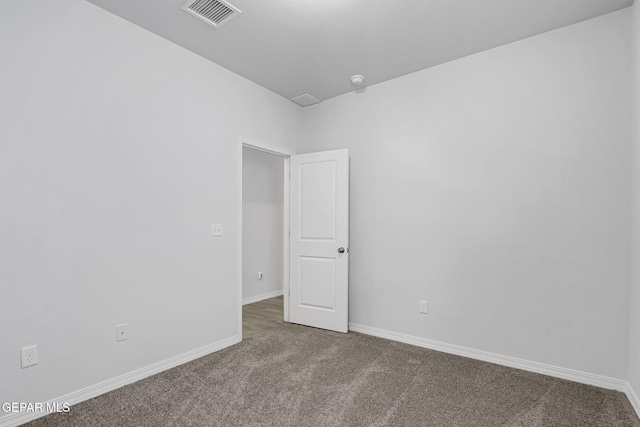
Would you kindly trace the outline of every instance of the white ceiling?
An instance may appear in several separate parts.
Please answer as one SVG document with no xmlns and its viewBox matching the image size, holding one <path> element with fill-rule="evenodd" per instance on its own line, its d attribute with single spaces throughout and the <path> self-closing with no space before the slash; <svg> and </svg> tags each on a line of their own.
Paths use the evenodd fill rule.
<svg viewBox="0 0 640 427">
<path fill-rule="evenodd" d="M 241 14 L 219 29 L 212 28 L 180 9 L 185 0 L 89 0 L 96 5 L 184 47 L 288 99 L 308 93 L 321 101 L 354 90 L 349 78 L 355 74 L 365 75 L 365 86 L 377 83 L 465 56 L 611 12 L 631 5 L 634 0 L 227 0 L 241 10 Z"/>
</svg>

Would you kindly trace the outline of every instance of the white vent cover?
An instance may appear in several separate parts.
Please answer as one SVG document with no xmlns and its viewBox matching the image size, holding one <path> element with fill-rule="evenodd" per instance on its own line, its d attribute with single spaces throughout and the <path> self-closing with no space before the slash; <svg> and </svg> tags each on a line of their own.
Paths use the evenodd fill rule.
<svg viewBox="0 0 640 427">
<path fill-rule="evenodd" d="M 224 0 L 189 0 L 183 5 L 181 9 L 211 26 L 215 28 L 219 28 L 241 13 L 241 11 Z"/>
<path fill-rule="evenodd" d="M 291 100 L 299 105 L 303 107 L 316 104 L 320 102 L 318 99 L 309 94 L 305 94 L 292 98 Z"/>
</svg>

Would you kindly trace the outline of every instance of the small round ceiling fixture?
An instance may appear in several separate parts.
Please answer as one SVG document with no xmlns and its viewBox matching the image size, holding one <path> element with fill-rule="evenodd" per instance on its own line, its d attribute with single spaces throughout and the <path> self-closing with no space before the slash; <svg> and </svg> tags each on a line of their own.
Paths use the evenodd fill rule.
<svg viewBox="0 0 640 427">
<path fill-rule="evenodd" d="M 360 86 L 363 84 L 364 80 L 364 76 L 360 75 L 355 75 L 351 77 L 351 81 L 354 86 Z"/>
</svg>

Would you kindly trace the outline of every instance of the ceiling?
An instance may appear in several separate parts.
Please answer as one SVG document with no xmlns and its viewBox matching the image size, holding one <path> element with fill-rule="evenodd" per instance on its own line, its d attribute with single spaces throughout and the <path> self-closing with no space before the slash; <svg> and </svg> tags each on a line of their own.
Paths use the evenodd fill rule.
<svg viewBox="0 0 640 427">
<path fill-rule="evenodd" d="M 186 0 L 88 0 L 99 6 L 218 64 L 288 99 L 308 93 L 321 101 L 354 90 L 350 80 L 351 75 L 360 74 L 365 76 L 364 87 L 475 53 L 631 6 L 632 0 L 226 0 L 243 12 L 219 29 L 211 27 L 180 9 Z"/>
</svg>

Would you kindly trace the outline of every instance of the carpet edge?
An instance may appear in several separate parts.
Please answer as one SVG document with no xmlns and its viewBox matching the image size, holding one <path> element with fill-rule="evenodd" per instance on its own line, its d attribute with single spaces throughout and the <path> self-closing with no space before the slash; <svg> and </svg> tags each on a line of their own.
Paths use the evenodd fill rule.
<svg viewBox="0 0 640 427">
<path fill-rule="evenodd" d="M 627 393 L 630 387 L 626 381 L 604 376 L 546 364 L 470 348 L 386 330 L 354 323 L 349 323 L 349 330 L 352 331 L 374 336 L 447 353 L 532 372 L 572 381 Z M 633 406 L 637 413 L 640 407 Z"/>
<path fill-rule="evenodd" d="M 640 417 L 640 400 L 629 382 L 625 382 L 626 387 L 624 391 L 634 410 L 639 417 Z"/>
<path fill-rule="evenodd" d="M 95 384 L 48 401 L 48 403 L 61 405 L 66 402 L 72 406 L 124 386 L 183 364 L 223 349 L 242 341 L 238 334 L 224 339 L 144 367 L 102 382 Z M 42 412 L 33 412 L 11 413 L 0 418 L 0 427 L 14 427 L 47 415 L 52 411 L 44 411 Z"/>
</svg>

